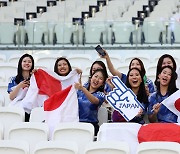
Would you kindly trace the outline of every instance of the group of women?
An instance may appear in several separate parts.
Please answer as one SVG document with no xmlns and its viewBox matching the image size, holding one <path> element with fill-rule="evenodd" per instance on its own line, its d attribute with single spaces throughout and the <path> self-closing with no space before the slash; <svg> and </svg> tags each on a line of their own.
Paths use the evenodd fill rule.
<svg viewBox="0 0 180 154">
<path fill-rule="evenodd" d="M 107 51 L 104 50 L 106 56 L 100 56 L 106 59 L 107 65 L 109 70 L 113 76 L 117 76 L 125 83 L 127 87 L 131 89 L 137 97 L 138 101 L 143 105 L 144 109 L 139 112 L 130 122 L 134 122 L 144 124 L 144 115 L 147 114 L 150 122 L 166 122 L 177 123 L 177 116 L 173 113 L 161 103 L 162 101 L 178 90 L 176 86 L 176 81 L 177 77 L 176 70 L 176 63 L 174 59 L 171 55 L 166 54 L 160 57 L 157 66 L 156 75 L 156 79 L 154 83 L 148 78 L 147 79 L 145 68 L 142 61 L 138 58 L 132 59 L 129 65 L 129 70 L 127 75 L 122 73 L 115 69 L 112 63 Z M 77 90 L 77 95 L 79 106 L 79 118 L 80 122 L 87 122 L 93 124 L 95 131 L 95 136 L 97 133 L 99 128 L 98 121 L 98 110 L 101 105 L 106 102 L 105 97 L 112 89 L 113 91 L 113 86 L 110 79 L 113 78 L 108 75 L 107 70 L 105 64 L 101 61 L 95 61 L 90 68 L 89 79 L 83 86 L 80 81 L 74 85 Z M 8 86 L 8 92 L 11 100 L 17 97 L 19 89 L 29 87 L 30 84 L 29 79 L 32 73 L 35 71 L 34 66 L 34 60 L 32 56 L 28 54 L 24 54 L 19 60 L 17 74 L 14 78 L 13 76 Z M 54 67 L 54 72 L 61 76 L 67 76 L 72 70 L 71 64 L 69 62 L 65 57 L 61 57 L 56 60 Z M 123 117 L 118 111 L 114 110 L 112 114 L 112 122 L 124 122 L 126 121 Z M 26 113 L 25 116 L 25 120 L 28 121 L 30 115 Z M 81 74 L 83 72 L 79 69 L 76 69 L 77 73 Z"/>
</svg>

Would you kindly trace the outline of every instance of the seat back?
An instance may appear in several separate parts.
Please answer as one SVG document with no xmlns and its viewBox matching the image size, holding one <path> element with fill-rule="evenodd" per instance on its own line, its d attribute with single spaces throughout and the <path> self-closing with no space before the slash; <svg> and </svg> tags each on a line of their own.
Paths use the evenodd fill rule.
<svg viewBox="0 0 180 154">
<path fill-rule="evenodd" d="M 30 153 L 32 153 L 33 149 L 34 149 L 36 144 L 41 141 L 47 141 L 48 139 L 48 134 L 49 130 L 47 125 L 46 123 L 42 123 L 30 122 L 29 123 L 25 122 L 20 122 L 22 123 L 15 123 L 10 129 L 8 135 L 8 139 L 11 140 L 24 140 L 28 142 L 30 146 Z"/>
<path fill-rule="evenodd" d="M 98 142 L 94 142 L 90 143 L 86 146 L 85 153 L 86 154 L 129 154 L 129 147 L 127 143 L 125 142 L 109 141 L 96 141 Z"/>
<path fill-rule="evenodd" d="M 78 123 L 60 123 L 55 129 L 53 135 L 52 140 L 69 141 L 73 141 L 77 143 L 78 144 L 79 154 L 82 154 L 85 146 L 89 143 L 93 141 L 94 137 L 94 128 L 92 124 L 88 123 L 76 122 Z"/>
<path fill-rule="evenodd" d="M 179 154 L 180 152 L 180 147 L 179 143 L 175 142 L 164 142 L 156 141 L 154 142 L 143 142 L 138 145 L 137 154 L 160 154 L 158 153 L 167 154 Z"/>
<path fill-rule="evenodd" d="M 36 154 L 78 154 L 78 147 L 76 143 L 72 142 L 68 141 L 70 142 L 53 141 L 44 142 L 46 141 L 37 143 L 36 147 L 35 148 L 33 153 Z"/>
<path fill-rule="evenodd" d="M 27 142 L 23 141 L 15 141 L 5 140 L 1 140 L 0 143 L 0 153 L 3 154 L 29 154 L 29 144 Z"/>
<path fill-rule="evenodd" d="M 12 125 L 14 123 L 19 122 L 23 122 L 25 117 L 25 113 L 23 109 L 22 108 L 14 107 L 0 107 L 0 123 L 2 123 L 4 127 L 4 138 L 7 139 L 7 135 L 8 131 Z"/>
</svg>

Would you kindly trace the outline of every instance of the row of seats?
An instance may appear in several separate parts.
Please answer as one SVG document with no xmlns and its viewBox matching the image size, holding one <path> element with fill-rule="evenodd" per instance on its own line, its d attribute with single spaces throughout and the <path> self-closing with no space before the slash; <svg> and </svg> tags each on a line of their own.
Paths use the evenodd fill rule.
<svg viewBox="0 0 180 154">
<path fill-rule="evenodd" d="M 84 25 L 74 25 L 70 22 L 66 23 L 61 22 L 57 23 L 37 22 L 27 22 L 25 26 L 16 27 L 11 23 L 0 23 L 0 29 L 3 29 L 3 31 L 0 31 L 0 45 L 17 45 L 28 46 L 30 47 L 34 45 L 36 46 L 49 45 L 55 45 L 60 46 L 65 45 L 84 45 L 86 46 L 94 44 L 107 44 L 111 45 L 116 44 L 143 44 L 147 45 L 156 44 L 175 44 L 173 43 L 179 44 L 180 42 L 179 32 L 180 26 L 179 22 L 175 21 L 171 21 L 167 23 L 166 21 L 153 21 L 155 20 L 148 21 L 149 19 L 148 17 L 144 22 L 142 26 L 137 29 L 135 25 L 133 25 L 131 21 L 118 21 L 105 23 L 104 21 L 98 21 L 94 22 L 94 20 L 90 20 L 86 21 Z M 6 33 L 6 37 L 2 37 L 5 35 Z"/>
<path fill-rule="evenodd" d="M 37 143 L 35 148 L 32 153 L 29 152 L 29 145 L 27 142 L 23 141 L 19 141 L 13 140 L 15 141 L 8 140 L 4 140 L 6 141 L 0 141 L 0 153 L 7 154 L 13 153 L 14 154 L 19 153 L 24 154 L 51 154 L 49 153 L 56 154 L 62 153 L 65 154 L 78 154 L 78 147 L 76 143 L 68 141 L 69 142 L 53 141 L 46 141 Z M 129 154 L 129 147 L 127 143 L 125 142 L 112 142 L 114 141 L 108 142 L 103 142 L 97 141 L 99 142 L 92 142 L 88 144 L 85 149 L 83 154 Z M 179 154 L 180 152 L 180 147 L 179 143 L 173 142 L 143 142 L 138 145 L 137 153 L 135 154 L 151 154 L 149 153 L 157 154 L 161 153 L 166 154 Z"/>
<path fill-rule="evenodd" d="M 23 25 L 14 26 L 13 23 L 6 22 L 0 24 L 0 29 L 5 29 L 2 31 L 0 31 L 0 44 L 9 44 L 32 45 L 63 45 L 72 44 L 70 45 L 78 44 L 85 45 L 97 43 L 106 44 L 157 44 L 155 43 L 168 44 L 179 43 L 179 23 L 175 21 L 169 21 L 175 11 L 176 13 L 179 0 L 174 0 L 167 6 L 171 6 L 167 9 L 165 9 L 168 2 L 167 0 L 158 1 L 158 3 L 148 17 L 144 19 L 144 24 L 138 27 L 132 24 L 132 17 L 136 16 L 137 12 L 142 10 L 144 5 L 148 5 L 148 0 L 125 1 L 123 0 L 120 3 L 118 0 L 106 1 L 107 4 L 102 6 L 98 8 L 99 12 L 95 12 L 95 14 L 92 18 L 88 18 L 83 21 L 81 19 L 81 11 L 88 12 L 88 6 L 91 4 L 88 2 L 83 2 L 84 9 L 80 9 L 81 4 L 77 1 L 73 2 L 74 1 L 68 1 L 59 2 L 60 4 L 56 6 L 52 6 L 47 9 L 47 12 L 44 12 L 37 17 L 31 20 L 27 20 Z M 72 18 L 77 18 L 78 20 L 72 25 Z M 95 1 L 90 2 L 96 6 L 98 2 L 94 0 Z M 19 7 L 24 7 L 20 2 Z M 63 13 L 65 9 L 68 13 Z M 8 35 L 4 38 L 4 34 Z M 59 17 L 61 13 L 62 17 Z M 166 19 L 166 13 L 168 17 Z M 72 10 L 76 10 L 75 12 Z"/>
<path fill-rule="evenodd" d="M 14 122 L 8 130 L 5 142 L 9 140 L 12 141 L 23 141 L 28 142 L 29 146 L 30 154 L 37 149 L 41 149 L 45 150 L 44 148 L 50 147 L 49 151 L 55 148 L 59 149 L 62 145 L 60 144 L 61 142 L 65 143 L 70 141 L 75 143 L 71 144 L 70 142 L 69 145 L 73 145 L 70 147 L 76 147 L 76 153 L 80 154 L 84 154 L 88 148 L 89 154 L 95 150 L 95 149 L 100 150 L 105 153 L 111 153 L 109 150 L 115 149 L 120 150 L 124 152 L 124 154 L 136 154 L 136 152 L 140 152 L 137 154 L 145 154 L 151 153 L 155 154 L 160 151 L 163 153 L 171 154 L 170 152 L 179 154 L 180 150 L 179 143 L 175 143 L 174 138 L 172 138 L 168 143 L 164 135 L 163 135 L 164 131 L 163 130 L 162 135 L 159 129 L 159 135 L 164 137 L 155 142 L 146 141 L 146 143 L 140 142 L 139 144 L 137 136 L 139 129 L 144 126 L 137 123 L 105 123 L 102 125 L 100 127 L 97 138 L 97 141 L 94 141 L 94 127 L 89 123 L 59 123 L 54 130 L 51 140 L 50 142 L 48 138 L 49 131 L 48 127 L 46 123 L 36 122 Z M 2 125 L 0 125 L 1 134 L 2 136 L 3 132 Z M 57 144 L 53 144 L 53 140 L 59 142 L 59 146 Z M 177 134 L 179 130 L 174 130 Z M 4 144 L 0 144 L 0 148 Z M 45 143 L 39 143 L 43 141 Z M 173 123 L 169 125 L 174 125 Z M 169 136 L 169 134 L 166 135 Z M 117 154 L 113 153 L 111 154 Z"/>
</svg>

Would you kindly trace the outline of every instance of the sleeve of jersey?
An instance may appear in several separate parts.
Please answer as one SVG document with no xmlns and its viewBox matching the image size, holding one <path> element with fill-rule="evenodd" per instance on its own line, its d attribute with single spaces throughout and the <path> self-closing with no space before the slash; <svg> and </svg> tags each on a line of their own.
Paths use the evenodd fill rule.
<svg viewBox="0 0 180 154">
<path fill-rule="evenodd" d="M 101 106 L 102 104 L 105 100 L 105 94 L 102 92 L 97 92 L 95 96 L 99 99 L 99 103 L 98 106 Z"/>
</svg>

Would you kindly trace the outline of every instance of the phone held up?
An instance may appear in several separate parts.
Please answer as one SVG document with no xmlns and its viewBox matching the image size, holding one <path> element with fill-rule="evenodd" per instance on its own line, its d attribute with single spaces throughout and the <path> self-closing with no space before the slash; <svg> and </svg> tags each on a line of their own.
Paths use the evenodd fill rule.
<svg viewBox="0 0 180 154">
<path fill-rule="evenodd" d="M 100 45 L 97 45 L 95 48 L 95 49 L 101 56 L 105 56 L 106 54 L 103 49 Z"/>
</svg>

